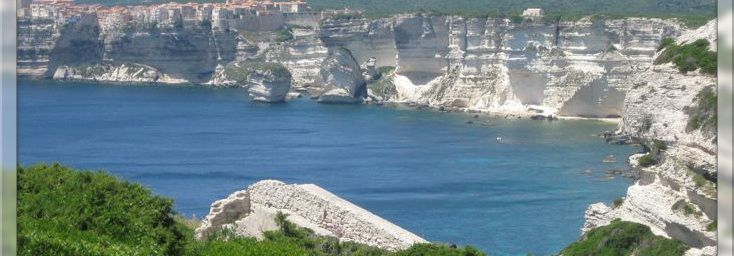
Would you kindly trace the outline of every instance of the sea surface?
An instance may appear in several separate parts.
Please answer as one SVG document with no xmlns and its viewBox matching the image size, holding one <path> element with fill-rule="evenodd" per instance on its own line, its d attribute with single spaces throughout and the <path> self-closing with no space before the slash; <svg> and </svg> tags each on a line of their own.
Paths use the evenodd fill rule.
<svg viewBox="0 0 734 256">
<path fill-rule="evenodd" d="M 615 124 L 589 120 L 545 121 L 481 118 L 466 113 L 445 113 L 407 108 L 366 105 L 321 105 L 305 98 L 281 104 L 250 103 L 245 90 L 190 87 L 102 85 L 80 83 L 21 80 L 19 87 L 19 149 L 21 165 L 58 162 L 76 168 L 107 171 L 122 178 L 143 183 L 156 193 L 175 199 L 177 211 L 185 215 L 205 216 L 211 203 L 262 179 L 277 179 L 289 183 L 313 183 L 431 241 L 474 245 L 493 255 L 554 254 L 579 237 L 586 206 L 596 202 L 609 202 L 624 195 L 631 179 L 605 176 L 604 170 L 626 167 L 626 156 L 639 149 L 607 144 L 594 134 L 615 128 Z M 603 163 L 608 154 L 616 157 L 617 163 Z"/>
</svg>

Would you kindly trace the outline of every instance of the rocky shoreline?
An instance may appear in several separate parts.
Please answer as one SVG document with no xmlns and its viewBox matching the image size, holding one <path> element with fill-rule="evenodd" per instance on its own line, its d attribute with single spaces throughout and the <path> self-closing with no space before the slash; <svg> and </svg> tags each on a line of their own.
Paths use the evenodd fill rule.
<svg viewBox="0 0 734 256">
<path fill-rule="evenodd" d="M 637 142 L 643 144 L 648 152 L 629 156 L 630 165 L 640 171 L 640 176 L 628 190 L 623 200 L 611 206 L 600 203 L 590 205 L 585 214 L 586 220 L 582 232 L 608 224 L 615 219 L 636 222 L 649 226 L 654 234 L 680 240 L 692 248 L 685 255 L 716 255 L 716 153 L 716 132 L 711 130 L 710 124 L 696 124 L 702 121 L 693 117 L 706 112 L 700 105 L 715 99 L 716 77 L 695 72 L 686 74 L 680 72 L 671 64 L 659 64 L 642 70 L 631 80 L 636 85 L 628 92 L 625 102 L 625 112 L 616 132 L 605 136 L 609 143 L 622 143 Z M 700 28 L 682 35 L 678 43 L 688 43 L 701 38 L 715 40 L 715 20 Z"/>
<path fill-rule="evenodd" d="M 636 67 L 648 67 L 662 38 L 679 36 L 685 29 L 677 21 L 649 18 L 583 18 L 572 21 L 555 22 L 540 20 L 513 21 L 506 18 L 474 18 L 455 16 L 437 16 L 415 13 L 375 19 L 355 15 L 330 17 L 309 28 L 292 25 L 288 28 L 294 37 L 285 41 L 273 41 L 273 32 L 221 31 L 193 28 L 180 31 L 123 31 L 115 29 L 96 30 L 101 24 L 95 17 L 82 17 L 74 24 L 61 28 L 33 22 L 22 23 L 20 40 L 28 50 L 43 47 L 50 49 L 22 55 L 18 62 L 21 75 L 59 79 L 87 80 L 101 82 L 138 82 L 159 84 L 178 83 L 249 87 L 250 84 L 223 79 L 222 72 L 235 63 L 279 63 L 286 67 L 292 75 L 290 91 L 304 94 L 326 103 L 402 103 L 428 106 L 443 110 L 521 115 L 539 119 L 567 117 L 617 118 L 621 115 L 624 94 L 633 86 L 628 82 Z M 325 67 L 335 57 L 340 59 L 339 68 Z M 144 73 L 130 71 L 131 66 L 146 67 Z M 70 58 L 74 52 L 85 52 L 84 58 Z"/>
</svg>

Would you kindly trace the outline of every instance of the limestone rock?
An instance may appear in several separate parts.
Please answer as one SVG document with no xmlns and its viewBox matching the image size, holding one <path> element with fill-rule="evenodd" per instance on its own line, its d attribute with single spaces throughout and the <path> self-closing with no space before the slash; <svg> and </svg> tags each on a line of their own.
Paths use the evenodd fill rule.
<svg viewBox="0 0 734 256">
<path fill-rule="evenodd" d="M 321 67 L 320 73 L 323 85 L 323 91 L 318 98 L 318 102 L 327 103 L 355 103 L 359 102 L 367 95 L 366 88 L 366 83 L 362 75 L 359 65 L 354 58 L 349 50 L 342 48 L 332 50 L 329 55 L 323 63 Z"/>
<path fill-rule="evenodd" d="M 376 69 L 376 65 L 377 61 L 375 57 L 370 57 L 370 59 L 364 62 L 360 67 L 362 71 L 362 75 L 365 81 L 372 81 L 378 79 L 380 74 L 378 73 Z"/>
<path fill-rule="evenodd" d="M 268 65 L 270 66 L 260 66 L 252 70 L 248 76 L 248 80 L 250 84 L 248 90 L 250 96 L 253 101 L 265 102 L 272 103 L 285 101 L 291 86 L 291 80 L 292 78 L 290 72 L 284 67 L 282 65 L 276 66 Z"/>
<path fill-rule="evenodd" d="M 225 199 L 215 202 L 201 225 L 196 231 L 197 238 L 201 239 L 221 228 L 231 228 L 238 235 L 251 237 L 262 238 L 262 232 L 278 229 L 273 219 L 279 211 L 288 215 L 288 220 L 300 226 L 312 229 L 316 234 L 335 237 L 342 241 L 351 241 L 390 250 L 405 249 L 416 243 L 425 243 L 425 240 L 331 193 L 313 184 L 291 185 L 275 180 L 264 180 L 251 185 L 245 190 L 235 192 Z"/>
<path fill-rule="evenodd" d="M 648 167 L 639 167 L 636 162 L 643 154 L 637 154 L 630 157 L 630 164 L 636 168 L 641 168 L 640 177 L 628 190 L 623 203 L 619 206 L 612 209 L 601 204 L 593 204 L 587 209 L 586 216 L 587 220 L 582 231 L 603 225 L 616 218 L 639 223 L 649 226 L 654 234 L 681 240 L 692 248 L 686 255 L 713 255 L 712 247 L 716 245 L 716 232 L 708 230 L 707 225 L 717 219 L 716 204 L 717 199 L 715 182 L 716 172 L 716 134 L 700 127 L 694 129 L 690 127 L 691 112 L 700 102 L 698 95 L 716 85 L 715 77 L 692 72 L 682 74 L 670 64 L 637 67 L 634 75 L 630 76 L 632 87 L 628 90 L 624 103 L 623 118 L 619 125 L 617 135 L 628 136 L 652 149 L 649 154 L 657 155 L 658 163 Z M 715 30 L 706 28 L 711 26 L 707 24 L 704 28 L 686 33 L 679 40 L 687 41 L 699 38 L 715 38 Z M 656 147 L 662 142 L 666 148 L 660 149 Z M 706 30 L 710 34 L 700 34 Z"/>
<path fill-rule="evenodd" d="M 237 81 L 231 80 L 233 79 L 228 79 L 226 75 L 226 69 L 225 65 L 219 64 L 218 64 L 212 77 L 209 81 L 204 84 L 217 87 L 229 87 L 238 86 Z"/>
</svg>

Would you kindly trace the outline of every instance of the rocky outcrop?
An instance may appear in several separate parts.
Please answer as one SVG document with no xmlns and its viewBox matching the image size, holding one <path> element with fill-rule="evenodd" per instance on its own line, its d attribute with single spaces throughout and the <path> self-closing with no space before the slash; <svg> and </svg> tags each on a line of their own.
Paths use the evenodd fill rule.
<svg viewBox="0 0 734 256">
<path fill-rule="evenodd" d="M 202 224 L 196 231 L 196 238 L 201 239 L 223 228 L 228 228 L 234 231 L 236 235 L 261 238 L 264 231 L 275 230 L 279 227 L 274 221 L 275 216 L 279 212 L 287 214 L 287 219 L 297 225 L 311 229 L 318 235 L 331 236 L 335 237 L 342 241 L 351 241 L 390 250 L 405 249 L 416 243 L 425 243 L 425 240 L 313 184 L 294 185 L 272 180 L 264 180 L 251 185 L 245 190 L 235 192 L 226 198 L 213 203 L 209 213 L 204 219 Z"/>
<path fill-rule="evenodd" d="M 117 65 L 109 63 L 103 63 L 101 64 L 74 66 L 69 66 L 63 65 L 58 67 L 53 73 L 52 78 L 58 80 L 81 80 L 103 82 L 107 82 L 128 83 L 132 82 L 139 83 L 158 83 L 175 84 L 186 83 L 187 81 L 180 79 L 173 78 L 160 72 L 154 68 L 148 66 L 137 64 L 121 64 Z"/>
<path fill-rule="evenodd" d="M 249 84 L 248 91 L 250 98 L 254 101 L 270 103 L 284 102 L 291 87 L 291 83 L 292 77 L 289 71 L 283 66 L 279 64 L 267 64 L 265 65 L 259 65 L 252 69 L 252 70 L 247 77 Z"/>
<path fill-rule="evenodd" d="M 273 103 L 284 102 L 291 88 L 293 78 L 291 73 L 283 64 L 270 62 L 246 61 L 240 62 L 235 62 L 225 65 L 218 65 L 212 79 L 206 85 L 221 87 L 239 87 L 246 88 L 251 100 L 259 102 Z"/>
<path fill-rule="evenodd" d="M 338 48 L 331 51 L 326 59 L 321 66 L 320 73 L 322 81 L 322 92 L 318 98 L 318 102 L 325 103 L 355 103 L 359 102 L 367 95 L 366 88 L 366 83 L 364 79 L 359 65 L 352 55 L 350 51 L 344 48 Z"/>
<path fill-rule="evenodd" d="M 640 177 L 628 190 L 624 202 L 614 207 L 609 207 L 601 203 L 592 205 L 587 210 L 583 231 L 606 224 L 616 218 L 648 225 L 655 234 L 677 239 L 696 249 L 691 251 L 689 255 L 713 255 L 716 238 L 716 230 L 710 226 L 716 219 L 716 133 L 707 127 L 710 123 L 702 123 L 698 115 L 713 113 L 704 109 L 713 100 L 714 116 L 716 97 L 715 93 L 716 77 L 695 72 L 682 73 L 671 64 L 648 66 L 635 66 L 631 77 L 632 87 L 628 90 L 624 103 L 623 118 L 617 134 L 629 136 L 645 144 L 649 151 L 648 159 L 654 159 L 654 163 L 643 165 L 636 164 L 643 158 L 640 154 L 629 158 L 635 168 L 640 168 Z M 698 30 L 689 32 L 679 38 L 715 38 L 716 29 L 709 29 L 715 20 Z"/>
<path fill-rule="evenodd" d="M 376 69 L 376 65 L 377 61 L 375 57 L 371 57 L 371 58 L 364 62 L 360 67 L 360 68 L 362 72 L 363 79 L 366 81 L 372 81 L 378 79 L 380 75 Z"/>
</svg>

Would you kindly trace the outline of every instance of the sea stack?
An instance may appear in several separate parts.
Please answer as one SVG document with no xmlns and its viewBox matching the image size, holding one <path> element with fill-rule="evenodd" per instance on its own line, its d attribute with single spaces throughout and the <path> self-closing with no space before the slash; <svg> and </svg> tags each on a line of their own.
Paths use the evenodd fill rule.
<svg viewBox="0 0 734 256">
<path fill-rule="evenodd" d="M 367 95 L 366 84 L 360 66 L 352 55 L 350 51 L 345 48 L 336 48 L 330 52 L 328 57 L 324 61 L 320 69 L 320 73 L 323 84 L 323 91 L 318 98 L 318 102 L 325 103 L 356 103 L 361 102 L 362 98 Z"/>
</svg>

